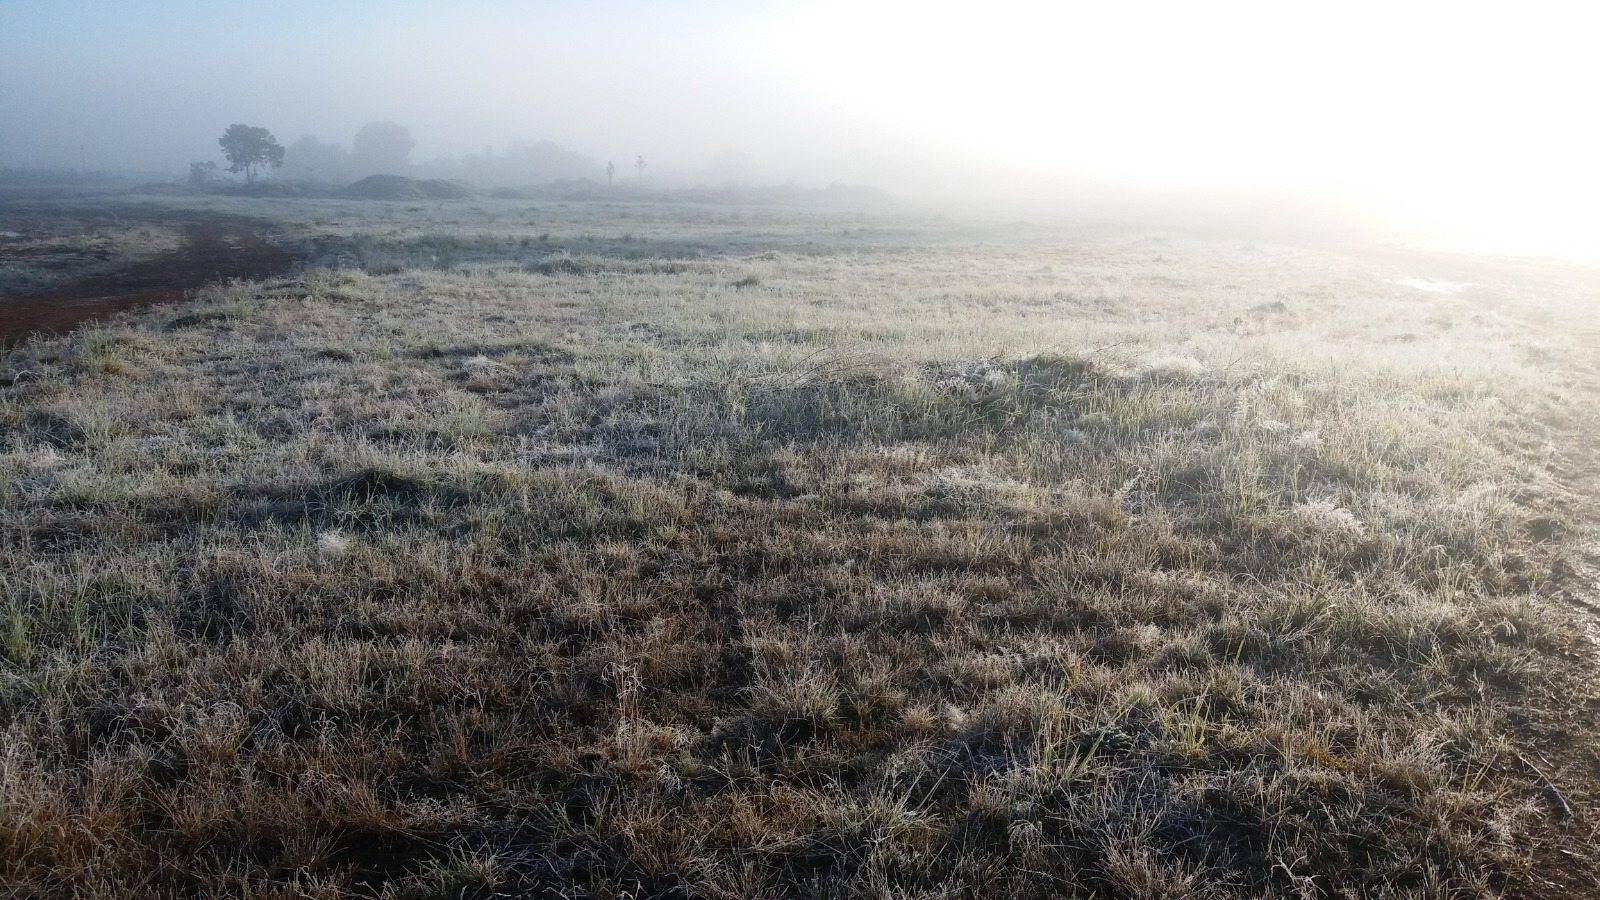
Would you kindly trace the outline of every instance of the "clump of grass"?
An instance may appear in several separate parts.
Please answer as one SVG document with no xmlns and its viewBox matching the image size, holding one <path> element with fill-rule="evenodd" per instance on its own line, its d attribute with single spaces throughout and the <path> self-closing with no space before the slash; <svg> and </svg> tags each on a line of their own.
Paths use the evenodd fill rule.
<svg viewBox="0 0 1600 900">
<path fill-rule="evenodd" d="M 575 256 L 565 253 L 560 253 L 545 258 L 530 266 L 531 270 L 539 274 L 548 276 L 563 275 L 589 275 L 601 270 L 606 264 L 597 257 L 586 255 Z"/>
</svg>

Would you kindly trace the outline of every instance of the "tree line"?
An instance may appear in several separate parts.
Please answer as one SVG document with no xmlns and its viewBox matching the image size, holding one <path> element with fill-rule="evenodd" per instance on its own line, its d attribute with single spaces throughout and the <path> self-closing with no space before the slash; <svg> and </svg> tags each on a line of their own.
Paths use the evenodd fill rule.
<svg viewBox="0 0 1600 900">
<path fill-rule="evenodd" d="M 254 183 L 260 174 L 288 167 L 293 177 L 313 181 L 340 181 L 372 174 L 398 174 L 414 171 L 409 158 L 416 144 L 408 129 L 389 120 L 366 124 L 355 134 L 350 152 L 335 143 L 327 143 L 307 134 L 285 148 L 267 128 L 237 123 L 228 126 L 218 142 L 230 173 L 244 175 L 247 183 Z M 435 172 L 430 177 L 453 177 L 483 183 L 525 182 L 530 176 L 551 179 L 581 179 L 600 172 L 598 162 L 547 141 L 513 143 L 508 151 L 497 155 L 491 147 L 482 154 L 429 164 L 426 168 L 448 170 Z M 192 183 L 202 184 L 214 181 L 221 170 L 214 161 L 191 162 L 189 176 Z M 607 162 L 604 167 L 606 185 L 614 184 L 616 164 Z M 641 155 L 634 162 L 638 180 L 642 183 L 646 164 Z"/>
<path fill-rule="evenodd" d="M 309 135 L 286 149 L 269 130 L 263 127 L 235 123 L 228 127 L 218 141 L 230 173 L 245 175 L 247 183 L 253 183 L 260 173 L 284 167 L 286 156 L 314 158 L 318 147 L 330 147 L 342 155 L 343 149 L 332 145 L 322 145 Z M 393 122 L 371 122 L 356 133 L 351 156 L 362 167 L 370 168 L 372 172 L 397 173 L 409 166 L 409 157 L 416 143 L 407 129 Z M 190 179 L 198 184 L 215 179 L 218 168 L 215 162 L 203 161 L 190 164 Z"/>
</svg>

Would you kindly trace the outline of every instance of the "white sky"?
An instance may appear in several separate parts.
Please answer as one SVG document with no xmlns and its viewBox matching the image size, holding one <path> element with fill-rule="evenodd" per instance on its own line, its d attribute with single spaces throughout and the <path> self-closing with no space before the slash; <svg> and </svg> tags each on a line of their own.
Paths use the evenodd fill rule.
<svg viewBox="0 0 1600 900">
<path fill-rule="evenodd" d="M 1589 3 L 1022 2 L 622 2 L 264 2 L 0 0 L 0 165 L 75 164 L 81 145 L 93 165 L 175 169 L 215 151 L 215 135 L 232 120 L 268 126 L 286 143 L 307 132 L 344 143 L 363 122 L 390 117 L 412 128 L 420 157 L 474 152 L 518 138 L 549 138 L 603 160 L 646 155 L 657 172 L 692 171 L 723 149 L 745 150 L 768 179 L 872 181 L 901 193 L 1013 198 L 1066 195 L 1083 183 L 1229 191 L 1271 190 L 1341 197 L 1438 225 L 1502 250 L 1600 254 L 1600 5 Z"/>
</svg>

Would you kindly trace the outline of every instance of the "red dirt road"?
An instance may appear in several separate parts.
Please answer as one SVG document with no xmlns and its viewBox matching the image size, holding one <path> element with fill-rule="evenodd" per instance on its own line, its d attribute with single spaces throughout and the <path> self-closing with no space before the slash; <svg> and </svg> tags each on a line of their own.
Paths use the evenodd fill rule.
<svg viewBox="0 0 1600 900">
<path fill-rule="evenodd" d="M 0 298 L 0 345 L 17 342 L 34 333 L 63 333 L 77 326 L 126 309 L 180 300 L 189 292 L 211 282 L 235 278 L 261 278 L 286 271 L 294 261 L 289 252 L 265 239 L 258 224 L 244 218 L 202 212 L 177 212 L 152 218 L 154 223 L 175 226 L 184 234 L 183 247 L 107 274 L 77 279 L 34 294 Z"/>
</svg>

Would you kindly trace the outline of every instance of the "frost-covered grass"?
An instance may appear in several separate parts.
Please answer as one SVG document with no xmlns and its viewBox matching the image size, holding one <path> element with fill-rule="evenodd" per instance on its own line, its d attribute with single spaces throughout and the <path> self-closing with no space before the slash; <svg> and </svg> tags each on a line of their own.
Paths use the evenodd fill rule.
<svg viewBox="0 0 1600 900">
<path fill-rule="evenodd" d="M 1584 572 L 1586 432 L 1596 412 L 1586 286 L 1569 272 L 1486 281 L 1450 295 L 1397 284 L 1395 266 L 1340 252 L 1127 234 L 1094 236 L 847 213 L 655 206 L 270 203 L 273 215 L 324 264 L 291 279 L 213 288 L 193 302 L 10 351 L 0 370 L 0 879 L 23 895 L 933 897 L 1583 896 L 1593 874 L 1594 657 L 1565 598 Z"/>
</svg>

